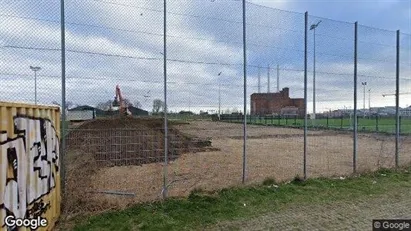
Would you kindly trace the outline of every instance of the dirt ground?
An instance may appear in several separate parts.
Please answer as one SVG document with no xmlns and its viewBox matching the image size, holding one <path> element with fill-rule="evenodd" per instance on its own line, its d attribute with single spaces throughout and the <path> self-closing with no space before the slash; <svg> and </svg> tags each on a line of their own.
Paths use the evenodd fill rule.
<svg viewBox="0 0 411 231">
<path fill-rule="evenodd" d="M 172 160 L 167 167 L 168 196 L 185 197 L 194 189 L 212 190 L 241 185 L 242 180 L 243 150 L 243 129 L 241 124 L 235 124 L 207 121 L 193 121 L 188 124 L 179 124 L 173 126 L 176 130 L 188 136 L 210 141 L 213 149 L 206 150 L 201 147 L 192 147 L 181 152 L 176 148 L 170 152 L 179 152 L 178 157 Z M 96 160 L 84 157 L 83 153 L 72 150 L 70 155 L 78 166 L 72 167 L 68 174 L 69 183 L 73 190 L 69 190 L 72 198 L 79 198 L 81 203 L 73 203 L 68 210 L 72 212 L 95 212 L 113 208 L 122 208 L 135 203 L 151 201 L 161 199 L 164 171 L 162 162 L 154 162 L 137 166 L 132 165 L 104 167 L 96 164 Z M 298 129 L 271 127 L 248 125 L 246 168 L 246 184 L 260 183 L 267 178 L 274 178 L 277 182 L 290 180 L 297 176 L 303 176 L 303 131 Z M 332 131 L 309 131 L 307 162 L 307 171 L 308 177 L 335 176 L 342 176 L 353 173 L 353 147 L 352 134 Z M 368 134 L 359 136 L 357 166 L 358 172 L 369 171 L 382 167 L 393 167 L 395 163 L 395 140 L 391 137 Z M 406 164 L 411 162 L 411 140 L 409 136 L 401 140 L 400 164 Z M 117 195 L 107 194 L 100 191 L 115 191 Z M 118 195 L 118 193 L 129 193 L 135 195 Z M 82 177 L 82 182 L 78 178 L 84 173 L 88 174 Z"/>
</svg>

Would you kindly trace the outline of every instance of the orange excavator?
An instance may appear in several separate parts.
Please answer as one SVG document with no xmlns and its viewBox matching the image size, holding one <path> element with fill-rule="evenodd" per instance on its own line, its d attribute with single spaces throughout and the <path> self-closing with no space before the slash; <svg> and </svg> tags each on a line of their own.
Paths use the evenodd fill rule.
<svg viewBox="0 0 411 231">
<path fill-rule="evenodd" d="M 112 104 L 112 108 L 117 108 L 119 109 L 120 115 L 124 115 L 129 116 L 131 115 L 131 113 L 128 108 L 128 106 L 124 100 L 122 96 L 121 91 L 119 85 L 116 85 L 116 95 Z"/>
</svg>

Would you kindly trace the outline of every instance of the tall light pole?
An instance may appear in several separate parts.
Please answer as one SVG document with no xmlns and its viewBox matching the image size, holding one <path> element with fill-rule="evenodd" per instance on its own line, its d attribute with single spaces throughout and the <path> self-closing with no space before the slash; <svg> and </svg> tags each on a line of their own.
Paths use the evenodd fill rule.
<svg viewBox="0 0 411 231">
<path fill-rule="evenodd" d="M 362 85 L 364 89 L 363 104 L 364 116 L 365 118 L 365 108 L 366 108 L 365 104 L 366 96 L 366 88 L 367 82 L 362 82 Z"/>
<path fill-rule="evenodd" d="M 313 60 L 313 119 L 315 119 L 316 115 L 316 92 L 315 94 L 316 88 L 316 82 L 315 78 L 316 68 L 316 52 L 315 54 L 316 49 L 315 34 L 316 36 L 315 30 L 321 22 L 321 19 L 319 22 L 310 26 L 310 30 L 313 30 L 314 41 Z"/>
<path fill-rule="evenodd" d="M 35 105 L 37 105 L 37 71 L 41 70 L 41 68 L 39 67 L 30 66 L 30 69 L 34 71 L 35 77 Z"/>
</svg>

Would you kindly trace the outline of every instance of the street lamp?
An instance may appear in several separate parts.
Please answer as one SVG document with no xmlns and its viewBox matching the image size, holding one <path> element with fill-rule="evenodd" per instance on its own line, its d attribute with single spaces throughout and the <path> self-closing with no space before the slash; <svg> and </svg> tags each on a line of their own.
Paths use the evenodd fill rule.
<svg viewBox="0 0 411 231">
<path fill-rule="evenodd" d="M 366 88 L 367 82 L 362 82 L 362 85 L 364 89 L 363 102 L 363 111 L 364 109 L 363 114 L 364 112 L 364 118 L 365 116 L 365 111 L 366 105 L 365 107 L 366 93 Z"/>
<path fill-rule="evenodd" d="M 36 67 L 30 66 L 30 69 L 34 71 L 35 77 L 35 103 L 37 106 L 37 71 L 41 70 L 41 69 L 40 67 Z"/>
<path fill-rule="evenodd" d="M 315 54 L 316 49 L 315 34 L 316 36 L 315 30 L 321 22 L 321 19 L 319 22 L 310 26 L 310 30 L 313 30 L 314 42 L 314 48 L 313 56 L 314 54 L 313 61 L 313 95 L 313 119 L 315 119 L 316 115 L 316 92 L 315 94 L 316 87 L 315 83 L 316 83 L 315 79 L 316 67 L 316 52 Z"/>
</svg>

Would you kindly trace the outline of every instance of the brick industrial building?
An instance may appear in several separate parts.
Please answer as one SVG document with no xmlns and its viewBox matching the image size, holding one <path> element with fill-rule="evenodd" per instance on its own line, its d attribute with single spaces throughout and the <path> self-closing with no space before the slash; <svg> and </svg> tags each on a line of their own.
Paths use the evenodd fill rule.
<svg viewBox="0 0 411 231">
<path fill-rule="evenodd" d="M 299 116 L 304 116 L 305 107 L 303 98 L 295 98 L 293 99 L 289 97 L 289 88 L 283 88 L 280 92 L 274 93 L 255 93 L 251 95 L 251 115 L 273 115 L 294 116 L 298 115 Z"/>
</svg>

